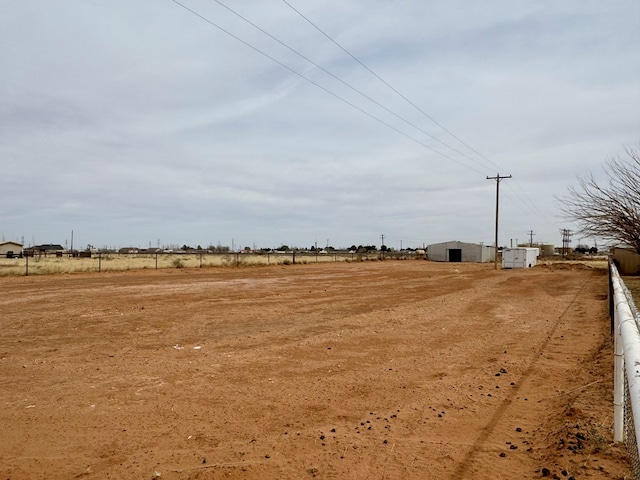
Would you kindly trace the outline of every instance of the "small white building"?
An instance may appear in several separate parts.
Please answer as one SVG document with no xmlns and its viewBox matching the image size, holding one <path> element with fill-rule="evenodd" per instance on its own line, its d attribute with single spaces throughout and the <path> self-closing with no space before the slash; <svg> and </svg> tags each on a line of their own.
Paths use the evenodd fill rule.
<svg viewBox="0 0 640 480">
<path fill-rule="evenodd" d="M 519 268 L 529 268 L 535 266 L 537 262 L 537 258 L 539 255 L 539 249 L 530 247 L 518 247 L 516 248 L 504 248 L 502 252 L 502 267 L 506 269 Z"/>
<path fill-rule="evenodd" d="M 495 255 L 495 250 L 493 246 L 461 242 L 459 241 L 451 241 L 442 243 L 432 244 L 427 246 L 427 258 L 432 261 L 449 262 L 467 262 L 484 263 L 494 261 Z"/>
<path fill-rule="evenodd" d="M 0 256 L 6 256 L 10 251 L 12 255 L 19 256 L 23 253 L 23 245 L 19 243 L 10 241 L 6 241 L 4 242 L 0 242 Z"/>
</svg>

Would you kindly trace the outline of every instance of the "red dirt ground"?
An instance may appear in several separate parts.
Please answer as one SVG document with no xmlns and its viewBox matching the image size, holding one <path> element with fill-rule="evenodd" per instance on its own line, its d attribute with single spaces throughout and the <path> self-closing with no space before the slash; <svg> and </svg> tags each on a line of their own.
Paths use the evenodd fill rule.
<svg viewBox="0 0 640 480">
<path fill-rule="evenodd" d="M 422 479 L 631 478 L 624 446 L 612 445 L 612 350 L 609 338 L 606 271 L 580 266 L 495 271 L 493 265 L 432 263 L 421 260 L 194 270 L 190 269 L 0 278 L 0 406 L 0 478 L 5 479 L 368 479 Z"/>
</svg>

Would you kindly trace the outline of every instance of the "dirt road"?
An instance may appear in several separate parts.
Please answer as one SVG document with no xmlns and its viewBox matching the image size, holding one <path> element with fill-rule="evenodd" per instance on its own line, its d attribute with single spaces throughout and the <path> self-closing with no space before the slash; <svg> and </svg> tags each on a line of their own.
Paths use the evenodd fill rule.
<svg viewBox="0 0 640 480">
<path fill-rule="evenodd" d="M 0 478 L 5 479 L 307 479 L 444 479 L 623 478 L 630 473 L 623 447 L 611 446 L 611 350 L 608 332 L 606 271 L 581 266 L 495 271 L 493 265 L 433 263 L 422 261 L 373 262 L 216 269 L 190 269 L 0 278 L 0 429 Z"/>
</svg>

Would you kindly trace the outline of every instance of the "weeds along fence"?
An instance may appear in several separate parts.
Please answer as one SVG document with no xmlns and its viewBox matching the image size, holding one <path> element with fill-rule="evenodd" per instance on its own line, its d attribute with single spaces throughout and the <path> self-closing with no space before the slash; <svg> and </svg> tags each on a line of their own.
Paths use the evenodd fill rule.
<svg viewBox="0 0 640 480">
<path fill-rule="evenodd" d="M 634 478 L 640 479 L 640 452 L 638 442 L 640 435 L 640 316 L 630 293 L 624 284 L 614 263 L 610 261 L 609 268 L 610 313 L 612 313 L 612 329 L 614 336 L 614 442 L 626 442 Z"/>
<path fill-rule="evenodd" d="M 415 253 L 385 252 L 383 258 L 380 252 L 357 253 L 337 252 L 322 254 L 305 251 L 279 253 L 269 252 L 253 253 L 167 252 L 149 253 L 145 252 L 125 253 L 95 253 L 90 256 L 76 256 L 55 254 L 47 255 L 26 256 L 19 258 L 0 258 L 0 276 L 17 275 L 29 275 L 86 272 L 122 271 L 144 269 L 227 267 L 282 265 L 322 263 L 371 261 L 383 259 L 409 259 L 416 258 Z"/>
</svg>

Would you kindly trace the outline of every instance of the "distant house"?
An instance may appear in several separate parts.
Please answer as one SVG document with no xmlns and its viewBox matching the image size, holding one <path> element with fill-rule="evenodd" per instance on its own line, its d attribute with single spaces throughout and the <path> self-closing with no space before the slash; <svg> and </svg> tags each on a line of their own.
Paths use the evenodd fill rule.
<svg viewBox="0 0 640 480">
<path fill-rule="evenodd" d="M 25 249 L 26 254 L 28 250 L 28 253 L 32 255 L 46 255 L 51 254 L 60 255 L 64 253 L 66 249 L 62 245 L 56 244 L 42 244 Z"/>
<path fill-rule="evenodd" d="M 495 247 L 478 244 L 468 243 L 457 241 L 450 241 L 441 243 L 433 244 L 427 246 L 427 258 L 432 261 L 449 262 L 467 262 L 484 263 L 494 261 L 495 255 Z"/>
<path fill-rule="evenodd" d="M 0 256 L 21 256 L 23 251 L 23 245 L 19 243 L 10 241 L 0 242 Z"/>
</svg>

